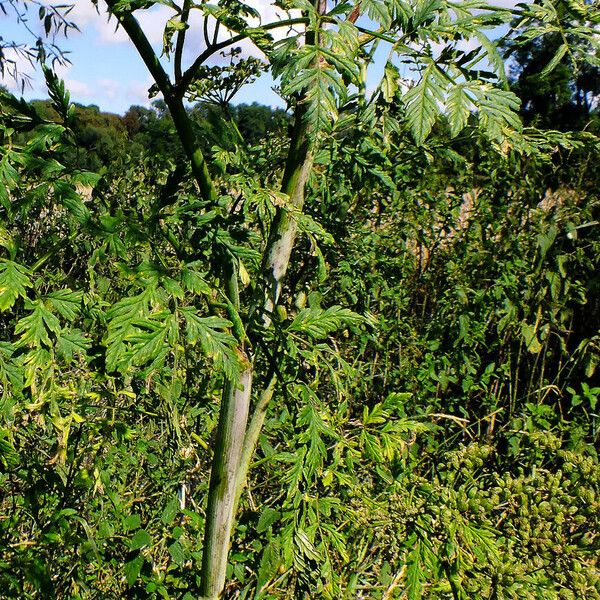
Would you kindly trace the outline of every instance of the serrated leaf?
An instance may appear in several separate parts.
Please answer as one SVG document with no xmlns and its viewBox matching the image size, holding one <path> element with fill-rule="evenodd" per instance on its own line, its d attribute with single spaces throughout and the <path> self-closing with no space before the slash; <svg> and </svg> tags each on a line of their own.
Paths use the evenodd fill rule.
<svg viewBox="0 0 600 600">
<path fill-rule="evenodd" d="M 267 583 L 276 575 L 282 560 L 281 545 L 280 541 L 276 539 L 269 542 L 263 551 L 257 575 L 257 587 L 259 594 Z"/>
<path fill-rule="evenodd" d="M 175 542 L 171 544 L 168 548 L 169 553 L 172 557 L 173 561 L 180 565 L 182 565 L 185 561 L 185 554 L 182 546 L 179 541 L 175 541 Z"/>
<path fill-rule="evenodd" d="M 10 192 L 17 186 L 19 179 L 19 174 L 12 164 L 15 160 L 19 160 L 16 154 L 9 150 L 7 151 L 3 148 L 4 155 L 0 158 L 0 202 L 7 210 L 11 210 L 11 201 Z"/>
<path fill-rule="evenodd" d="M 512 92 L 496 88 L 488 84 L 474 84 L 469 87 L 475 95 L 480 127 L 488 138 L 499 141 L 504 140 L 508 132 L 520 131 L 523 127 L 518 115 L 521 100 Z"/>
<path fill-rule="evenodd" d="M 294 539 L 297 547 L 303 555 L 307 557 L 307 558 L 316 562 L 319 562 L 321 558 L 317 550 L 307 534 L 302 528 L 297 528 Z"/>
<path fill-rule="evenodd" d="M 348 309 L 337 306 L 333 306 L 325 310 L 316 307 L 302 309 L 296 316 L 290 325 L 287 331 L 292 331 L 305 333 L 311 337 L 317 339 L 322 339 L 327 337 L 331 333 L 339 329 L 343 326 L 359 324 L 364 321 L 364 318 Z"/>
<path fill-rule="evenodd" d="M 276 522 L 281 518 L 281 513 L 278 511 L 269 507 L 266 507 L 261 514 L 258 521 L 257 526 L 257 532 L 262 533 L 266 531 Z"/>
<path fill-rule="evenodd" d="M 295 220 L 299 231 L 312 234 L 318 237 L 326 244 L 334 244 L 334 239 L 332 235 L 324 229 L 324 227 L 309 215 L 301 212 L 293 214 Z"/>
<path fill-rule="evenodd" d="M 239 371 L 239 362 L 235 351 L 236 341 L 233 335 L 228 331 L 232 326 L 232 322 L 215 316 L 203 317 L 199 316 L 193 307 L 184 307 L 180 311 L 186 322 L 185 330 L 187 342 L 192 345 L 199 344 L 204 354 L 213 361 L 216 367 L 222 369 L 229 378 Z"/>
<path fill-rule="evenodd" d="M 19 454 L 15 448 L 10 438 L 10 433 L 8 430 L 0 429 L 0 471 L 7 469 L 13 469 L 18 466 L 20 459 Z"/>
<path fill-rule="evenodd" d="M 320 414 L 311 403 L 307 403 L 301 410 L 298 419 L 298 424 L 302 429 L 302 433 L 299 437 L 299 441 L 307 445 L 307 449 L 304 462 L 303 476 L 307 481 L 311 481 L 314 475 L 322 470 L 323 465 L 327 455 L 327 449 L 323 438 L 323 434 L 333 434 L 325 424 Z M 303 391 L 307 391 L 305 385 Z"/>
<path fill-rule="evenodd" d="M 421 600 L 422 594 L 422 585 L 424 578 L 424 571 L 420 549 L 421 543 L 418 539 L 415 544 L 408 554 L 406 564 L 406 592 L 408 600 Z"/>
<path fill-rule="evenodd" d="M 452 137 L 455 137 L 466 125 L 472 109 L 474 108 L 471 97 L 467 93 L 467 85 L 459 84 L 452 87 L 448 94 L 446 105 L 446 114 Z"/>
<path fill-rule="evenodd" d="M 45 296 L 45 301 L 51 306 L 64 318 L 69 321 L 73 321 L 79 313 L 83 296 L 83 292 L 79 291 L 75 292 L 67 288 L 68 289 L 58 290 L 50 293 Z"/>
<path fill-rule="evenodd" d="M 427 20 L 434 18 L 442 6 L 442 0 L 417 0 L 414 4 L 414 14 L 413 19 L 415 24 L 418 25 Z"/>
<path fill-rule="evenodd" d="M 67 361 L 71 361 L 75 355 L 80 355 L 85 356 L 91 346 L 91 342 L 80 329 L 73 329 L 66 331 L 62 331 L 57 335 L 56 346 L 57 353 L 64 357 Z"/>
<path fill-rule="evenodd" d="M 171 524 L 174 520 L 180 510 L 180 506 L 178 498 L 173 498 L 165 507 L 161 515 L 161 519 L 163 523 L 167 524 Z"/>
<path fill-rule="evenodd" d="M 27 268 L 12 261 L 6 260 L 0 260 L 0 311 L 4 311 L 10 309 L 19 297 L 26 298 L 26 288 L 32 287 L 32 283 L 29 277 L 29 272 Z"/>
<path fill-rule="evenodd" d="M 499 51 L 497 43 L 493 41 L 482 31 L 476 28 L 471 32 L 477 39 L 482 47 L 485 51 L 485 57 L 494 70 L 494 72 L 501 82 L 505 82 L 506 78 L 504 60 Z"/>
<path fill-rule="evenodd" d="M 437 68 L 434 63 L 430 63 L 423 73 L 420 81 L 405 94 L 404 99 L 406 110 L 406 120 L 417 144 L 422 145 L 432 129 L 436 119 L 441 112 L 444 101 L 444 89 L 440 83 Z"/>
<path fill-rule="evenodd" d="M 367 14 L 369 18 L 377 24 L 385 28 L 389 27 L 391 23 L 391 18 L 388 6 L 388 3 L 383 0 L 362 0 L 361 5 L 361 10 Z"/>
<path fill-rule="evenodd" d="M 284 477 L 284 481 L 288 484 L 288 498 L 294 495 L 299 483 L 302 478 L 304 466 L 304 460 L 307 451 L 306 446 L 301 446 L 295 454 L 289 455 L 286 453 L 280 453 L 277 457 L 278 460 L 292 463 L 292 467 L 288 471 Z"/>
<path fill-rule="evenodd" d="M 126 364 L 128 348 L 126 342 L 128 337 L 137 333 L 135 322 L 140 319 L 146 318 L 151 315 L 150 303 L 154 296 L 154 287 L 148 286 L 137 295 L 124 298 L 115 304 L 107 313 L 108 325 L 105 343 L 107 348 L 106 355 L 106 364 L 108 371 L 112 371 Z"/>
<path fill-rule="evenodd" d="M 181 277 L 184 287 L 193 294 L 204 295 L 210 295 L 212 290 L 209 284 L 204 279 L 202 274 L 197 271 L 190 265 L 187 265 L 183 268 Z"/>
<path fill-rule="evenodd" d="M 101 180 L 102 176 L 96 173 L 88 171 L 77 171 L 72 176 L 72 181 L 75 183 L 88 188 L 95 188 L 100 180 Z"/>
<path fill-rule="evenodd" d="M 18 321 L 15 328 L 15 334 L 21 336 L 17 344 L 18 347 L 27 346 L 37 348 L 44 346 L 51 347 L 52 343 L 49 336 L 49 333 L 58 334 L 61 329 L 59 320 L 44 304 L 41 300 L 37 300 L 27 305 L 26 308 L 33 308 L 32 313 Z"/>
<path fill-rule="evenodd" d="M 544 77 L 554 70 L 562 60 L 567 53 L 569 49 L 568 44 L 562 44 L 549 62 L 540 73 L 540 77 Z"/>
<path fill-rule="evenodd" d="M 283 75 L 283 90 L 285 94 L 292 95 L 297 94 L 302 97 L 302 103 L 306 108 L 304 116 L 305 121 L 310 125 L 310 135 L 315 135 L 322 131 L 328 131 L 331 127 L 332 122 L 337 119 L 338 111 L 336 95 L 342 97 L 346 94 L 346 87 L 343 82 L 341 74 L 351 79 L 356 75 L 357 70 L 355 62 L 350 57 L 327 46 L 327 44 L 336 44 L 337 40 L 334 32 L 327 32 L 323 30 L 320 36 L 327 36 L 327 40 L 322 40 L 318 45 L 307 45 L 298 51 L 293 61 L 287 60 L 288 64 Z"/>
<path fill-rule="evenodd" d="M 125 355 L 127 365 L 142 366 L 152 361 L 155 365 L 160 365 L 166 356 L 177 337 L 178 329 L 177 318 L 172 314 L 165 311 L 154 314 L 149 318 L 133 320 L 130 332 L 126 338 L 126 348 Z"/>
<path fill-rule="evenodd" d="M 381 91 L 385 101 L 389 103 L 393 102 L 399 87 L 398 83 L 399 79 L 399 72 L 397 68 L 390 63 L 387 63 L 384 70 L 384 74 L 381 85 Z"/>
<path fill-rule="evenodd" d="M 23 372 L 21 367 L 13 362 L 13 355 L 16 349 L 15 345 L 5 342 L 0 342 L 0 382 L 3 386 L 3 395 L 9 393 L 16 396 L 23 389 Z"/>
<path fill-rule="evenodd" d="M 543 348 L 542 344 L 538 341 L 536 326 L 525 323 L 521 323 L 521 331 L 528 351 L 534 354 L 538 354 Z"/>
<path fill-rule="evenodd" d="M 78 192 L 70 184 L 63 181 L 55 181 L 53 184 L 53 188 L 56 200 L 59 203 L 69 210 L 69 211 L 77 221 L 83 224 L 89 220 L 90 215 L 89 210 L 84 204 Z"/>
</svg>

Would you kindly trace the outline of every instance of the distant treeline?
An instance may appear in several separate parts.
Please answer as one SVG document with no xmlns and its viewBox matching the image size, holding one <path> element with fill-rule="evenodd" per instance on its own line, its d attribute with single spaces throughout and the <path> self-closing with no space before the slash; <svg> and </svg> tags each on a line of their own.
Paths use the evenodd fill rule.
<svg viewBox="0 0 600 600">
<path fill-rule="evenodd" d="M 79 168 L 96 171 L 112 162 L 123 153 L 133 155 L 145 151 L 153 155 L 167 155 L 176 159 L 182 152 L 168 109 L 163 100 L 155 100 L 150 108 L 136 105 L 131 106 L 123 116 L 103 111 L 96 105 L 75 104 L 75 118 L 72 129 L 76 139 L 77 154 L 72 156 L 73 164 Z M 190 108 L 190 115 L 201 132 L 200 139 L 205 141 L 205 151 L 209 150 L 218 138 L 222 144 L 224 136 L 232 145 L 239 144 L 253 145 L 269 134 L 274 133 L 287 126 L 288 116 L 283 109 L 275 109 L 255 102 L 251 104 L 241 104 L 225 108 L 206 103 L 199 103 Z M 53 120 L 54 116 L 50 100 L 37 100 L 32 103 L 42 117 Z"/>
</svg>

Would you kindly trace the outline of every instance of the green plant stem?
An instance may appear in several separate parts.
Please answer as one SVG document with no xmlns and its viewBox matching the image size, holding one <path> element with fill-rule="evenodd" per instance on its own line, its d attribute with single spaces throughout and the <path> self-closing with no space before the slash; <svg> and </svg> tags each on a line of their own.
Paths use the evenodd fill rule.
<svg viewBox="0 0 600 600">
<path fill-rule="evenodd" d="M 217 433 L 218 440 L 211 472 L 201 578 L 201 593 L 203 597 L 212 600 L 218 598 L 225 584 L 227 561 L 231 534 L 239 501 L 269 404 L 274 391 L 276 382 L 274 377 L 261 396 L 255 408 L 247 431 L 252 376 L 254 367 L 251 363 L 241 374 L 239 382 L 229 382 L 224 391 Z M 263 311 L 263 322 L 270 323 L 267 316 L 277 300 L 282 280 L 288 266 L 296 231 L 296 224 L 286 211 L 281 211 L 275 224 L 265 253 L 266 259 L 263 264 L 263 271 L 272 283 L 273 296 L 267 294 Z M 308 141 L 302 119 L 297 119 L 300 125 L 296 127 L 289 153 L 288 163 L 282 184 L 282 190 L 289 194 L 297 207 L 301 209 L 304 199 L 304 189 L 312 164 L 312 156 L 308 150 Z"/>
<path fill-rule="evenodd" d="M 201 575 L 201 595 L 210 600 L 219 598 L 224 588 L 229 547 L 238 502 L 275 385 L 275 381 L 268 385 L 257 405 L 249 431 L 246 436 L 254 368 L 240 341 L 239 353 L 243 367 L 239 377 L 226 381 L 223 390 L 209 489 Z M 179 80 L 177 90 L 173 86 L 136 19 L 128 12 L 114 11 L 116 0 L 109 0 L 108 4 L 131 39 L 163 95 L 169 109 L 180 140 L 192 167 L 192 171 L 204 201 L 215 202 L 218 196 L 195 135 L 193 125 L 183 105 L 184 94 L 197 69 L 196 65 L 201 64 L 206 58 L 202 54 Z M 270 324 L 269 314 L 277 303 L 295 239 L 296 223 L 288 211 L 280 208 L 276 214 L 263 261 L 263 276 L 265 295 L 261 313 L 263 323 Z M 303 104 L 298 101 L 295 123 L 280 191 L 289 196 L 292 207 L 300 211 L 304 203 L 305 188 L 313 163 Z M 239 310 L 239 296 L 235 264 L 224 264 L 226 293 L 235 308 Z M 315 32 L 307 32 L 307 43 L 314 43 Z M 319 8 L 324 12 L 324 2 L 317 0 Z"/>
<path fill-rule="evenodd" d="M 212 464 L 208 500 L 201 575 L 201 593 L 205 598 L 214 599 L 219 597 L 224 587 L 231 532 L 235 517 L 237 475 L 248 416 L 251 394 L 253 369 L 245 354 L 242 342 L 238 352 L 244 366 L 239 376 L 225 382 L 219 414 L 215 447 Z M 195 135 L 193 125 L 183 105 L 182 95 L 175 95 L 170 81 L 137 21 L 129 12 L 117 12 L 117 17 L 137 49 L 164 96 L 179 137 L 190 163 L 202 197 L 205 201 L 215 202 L 218 196 Z M 239 295 L 237 281 L 237 270 L 231 256 L 224 266 L 226 292 L 235 309 L 239 309 Z M 114 0 L 109 0 L 108 5 L 112 11 L 115 4 Z"/>
<path fill-rule="evenodd" d="M 182 58 L 188 24 L 189 15 L 191 6 L 191 0 L 184 0 L 180 21 L 186 25 L 182 30 L 178 32 L 177 37 L 174 59 L 174 66 L 175 80 L 176 82 L 180 80 L 182 76 Z"/>
<path fill-rule="evenodd" d="M 217 436 L 235 446 L 235 452 L 230 452 L 225 459 L 216 456 L 221 446 L 216 447 L 209 494 L 201 582 L 201 593 L 208 599 L 218 598 L 224 586 L 230 538 L 240 497 L 247 478 L 250 464 L 277 381 L 273 376 L 256 405 L 247 432 L 246 428 L 253 370 L 252 365 L 241 375 L 248 378 L 250 384 L 236 395 L 228 391 L 224 393 Z M 287 270 L 296 233 L 296 223 L 286 210 L 279 210 L 275 219 L 263 261 L 263 279 L 267 285 L 261 317 L 265 326 L 271 325 L 269 315 L 278 299 L 283 278 Z M 288 195 L 295 208 L 301 209 L 304 202 L 305 187 L 313 162 L 306 126 L 303 117 L 303 105 L 299 105 L 293 134 L 281 188 Z M 240 425 L 245 411 L 244 428 Z M 236 423 L 230 426 L 229 421 Z"/>
<path fill-rule="evenodd" d="M 244 487 L 245 487 L 250 466 L 266 416 L 268 407 L 271 401 L 275 391 L 277 383 L 277 376 L 273 373 L 267 386 L 262 392 L 258 401 L 254 407 L 252 413 L 252 417 L 248 425 L 244 439 L 237 476 L 235 499 L 235 508 L 237 509 Z"/>
<path fill-rule="evenodd" d="M 235 519 L 236 495 L 236 486 L 249 409 L 253 370 L 249 362 L 247 367 L 242 371 L 238 379 L 227 383 L 224 390 L 217 431 L 214 455 L 211 467 L 211 474 L 204 541 L 201 580 L 201 597 L 212 600 L 219 598 L 225 585 L 227 561 L 230 543 L 231 533 Z"/>
<path fill-rule="evenodd" d="M 208 170 L 207 165 L 202 152 L 198 145 L 194 130 L 194 126 L 180 98 L 170 97 L 166 101 L 168 106 L 184 150 L 190 161 L 194 177 L 199 187 L 202 198 L 206 201 L 211 203 L 215 203 L 218 197 L 217 191 Z"/>
<path fill-rule="evenodd" d="M 169 77 L 163 68 L 150 43 L 134 16 L 130 12 L 114 10 L 116 4 L 116 0 L 108 0 L 107 5 L 116 17 L 130 38 L 161 92 L 168 107 L 183 148 L 191 164 L 193 175 L 199 187 L 202 198 L 208 202 L 215 202 L 218 196 L 202 152 L 198 145 L 194 130 L 193 124 L 183 104 L 183 94 L 176 95 Z"/>
<path fill-rule="evenodd" d="M 265 326 L 270 325 L 270 317 L 278 301 L 281 292 L 281 288 L 289 263 L 296 236 L 297 226 L 293 216 L 286 207 L 278 207 L 271 230 L 268 245 L 264 257 L 262 272 L 263 276 L 264 294 L 262 321 Z M 304 202 L 305 189 L 313 164 L 313 156 L 310 150 L 310 144 L 307 132 L 307 126 L 304 120 L 304 105 L 299 104 L 296 114 L 293 136 L 283 177 L 281 191 L 290 197 L 290 206 L 297 211 L 302 210 Z"/>
<path fill-rule="evenodd" d="M 293 217 L 285 207 L 278 207 L 271 230 L 262 270 L 265 295 L 263 305 L 262 322 L 264 326 L 270 325 L 270 316 L 277 304 L 295 240 L 297 225 Z M 297 98 L 294 127 L 281 185 L 281 192 L 289 196 L 291 208 L 295 211 L 301 211 L 304 203 L 306 185 L 312 169 L 314 160 L 306 115 L 306 105 L 302 102 L 303 98 Z M 320 40 L 318 31 L 307 30 L 305 36 L 306 44 L 314 44 Z M 313 0 L 315 8 L 322 16 L 326 13 L 327 8 L 325 0 Z"/>
</svg>

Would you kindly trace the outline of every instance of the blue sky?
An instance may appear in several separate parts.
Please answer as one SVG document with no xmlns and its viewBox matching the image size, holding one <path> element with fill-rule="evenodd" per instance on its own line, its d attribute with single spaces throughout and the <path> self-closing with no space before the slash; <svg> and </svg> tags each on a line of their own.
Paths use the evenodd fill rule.
<svg viewBox="0 0 600 600">
<path fill-rule="evenodd" d="M 108 21 L 105 12 L 97 13 L 90 0 L 77 0 L 71 18 L 80 27 L 80 32 L 71 30 L 67 39 L 60 37 L 55 41 L 68 55 L 71 64 L 58 69 L 59 74 L 65 81 L 74 101 L 86 104 L 97 104 L 102 110 L 123 114 L 131 104 L 149 105 L 148 90 L 152 82 L 142 61 L 122 30 L 115 30 L 115 19 Z M 164 7 L 159 7 L 146 11 L 138 11 L 136 15 L 157 52 L 161 52 L 164 23 L 173 13 Z M 282 101 L 272 89 L 273 81 L 269 76 L 263 76 L 260 81 L 241 90 L 235 100 L 237 103 L 254 101 L 273 106 L 282 106 Z M 5 42 L 32 43 L 32 37 L 22 25 L 18 25 L 12 15 L 5 16 L 0 12 L 0 36 Z M 17 61 L 20 71 L 32 75 L 32 87 L 26 87 L 24 95 L 29 99 L 47 96 L 40 76 L 28 62 L 7 52 L 9 56 Z M 29 24 L 36 33 L 41 32 L 36 10 L 30 10 Z M 1 82 L 14 92 L 21 93 L 20 85 L 8 76 Z M 188 35 L 188 41 L 197 48 L 193 33 Z"/>
<path fill-rule="evenodd" d="M 99 1 L 100 15 L 90 0 L 76 0 L 70 18 L 80 27 L 80 32 L 71 31 L 68 38 L 57 38 L 57 44 L 68 53 L 71 64 L 58 70 L 60 75 L 65 81 L 74 101 L 84 104 L 97 104 L 102 110 L 123 114 L 132 104 L 149 105 L 148 90 L 152 82 L 142 61 L 122 30 L 115 27 L 115 19 L 108 21 L 103 0 Z M 159 55 L 161 51 L 164 24 L 174 13 L 164 5 L 158 5 L 149 10 L 137 11 L 136 16 Z M 257 102 L 273 106 L 282 106 L 282 101 L 272 89 L 273 80 L 265 75 L 256 83 L 243 87 L 234 100 L 237 104 Z M 32 37 L 22 25 L 18 25 L 13 15 L 4 16 L 0 12 L 0 36 L 5 42 L 32 43 Z M 21 58 L 14 57 L 21 71 L 32 75 L 32 87 L 25 89 L 24 96 L 28 99 L 46 97 L 45 88 L 34 68 Z M 263 22 L 275 21 L 281 13 L 267 0 L 245 0 L 251 5 L 258 9 L 263 17 Z M 187 48 L 193 48 L 195 53 L 203 49 L 201 21 L 192 21 L 187 40 Z M 36 8 L 30 11 L 29 24 L 36 34 L 42 34 Z M 1 82 L 20 94 L 20 85 L 6 76 Z M 513 7 L 517 0 L 496 0 L 495 4 Z M 383 65 L 375 65 L 374 82 Z M 183 59 L 189 63 L 195 56 L 190 54 Z M 246 52 L 250 52 L 250 44 L 242 44 Z"/>
</svg>

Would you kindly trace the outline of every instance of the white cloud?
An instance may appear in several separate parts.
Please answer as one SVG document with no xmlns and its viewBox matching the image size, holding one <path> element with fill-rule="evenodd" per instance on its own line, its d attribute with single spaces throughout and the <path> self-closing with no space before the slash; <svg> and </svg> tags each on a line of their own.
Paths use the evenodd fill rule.
<svg viewBox="0 0 600 600">
<path fill-rule="evenodd" d="M 145 81 L 134 81 L 129 84 L 126 89 L 126 96 L 130 105 L 140 105 L 149 107 L 154 99 L 150 99 L 148 96 L 148 91 L 152 84 L 152 80 L 149 78 Z"/>
<path fill-rule="evenodd" d="M 72 9 L 68 12 L 67 17 L 68 20 L 76 22 L 80 26 L 85 25 L 97 15 L 96 9 L 92 2 L 88 0 L 76 0 L 71 3 L 67 3 L 60 0 L 48 0 L 44 3 L 46 6 L 59 7 L 57 8 L 63 7 L 67 4 L 72 4 Z"/>
<path fill-rule="evenodd" d="M 100 2 L 98 8 L 89 0 L 76 0 L 73 4 L 73 8 L 68 16 L 69 19 L 77 23 L 78 26 L 83 27 L 99 18 L 99 12 L 101 13 L 106 10 L 106 6 L 104 2 Z M 64 4 L 60 1 L 54 4 Z"/>
<path fill-rule="evenodd" d="M 105 1 L 99 0 L 97 9 L 91 0 L 76 0 L 66 18 L 75 23 L 83 33 L 89 33 L 92 29 L 97 35 L 100 42 L 108 44 L 128 43 L 129 39 L 122 27 L 118 26 L 117 20 L 109 15 Z M 151 43 L 156 44 L 161 43 L 165 22 L 174 14 L 173 10 L 164 5 L 158 5 L 149 9 L 136 11 L 135 15 Z M 64 0 L 51 0 L 48 4 L 56 6 L 64 5 Z"/>
<path fill-rule="evenodd" d="M 174 15 L 173 10 L 164 5 L 158 5 L 146 10 L 140 10 L 135 12 L 135 16 L 151 44 L 161 44 L 163 36 L 164 27 L 168 19 Z M 128 43 L 129 39 L 125 31 L 118 24 L 114 17 L 109 18 L 104 1 L 100 3 L 100 15 L 96 14 L 93 22 L 90 17 L 89 11 L 84 11 L 81 15 L 85 25 L 92 22 L 101 42 L 111 44 Z"/>
<path fill-rule="evenodd" d="M 148 10 L 136 12 L 136 17 L 149 40 L 153 44 L 162 44 L 164 28 L 168 20 L 174 16 L 174 12 L 163 4 Z"/>
<path fill-rule="evenodd" d="M 494 0 L 489 3 L 494 7 L 511 9 L 516 7 L 517 4 L 522 3 L 528 3 L 532 0 Z"/>
<path fill-rule="evenodd" d="M 154 99 L 148 99 L 148 90 L 152 83 L 150 79 L 144 80 L 134 80 L 125 85 L 119 81 L 111 79 L 101 79 L 97 81 L 93 94 L 89 97 L 93 98 L 94 103 L 99 105 L 102 109 L 111 112 L 125 112 L 130 105 L 140 105 L 149 107 Z"/>
<path fill-rule="evenodd" d="M 99 96 L 107 99 L 113 101 L 119 96 L 121 95 L 121 85 L 117 81 L 110 79 L 100 79 L 97 83 L 98 88 Z"/>
<path fill-rule="evenodd" d="M 64 80 L 66 88 L 69 92 L 72 97 L 80 99 L 84 98 L 89 99 L 96 97 L 94 91 L 91 86 L 83 82 L 81 82 L 75 79 L 65 78 Z"/>
</svg>

